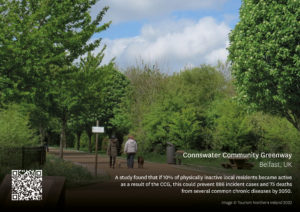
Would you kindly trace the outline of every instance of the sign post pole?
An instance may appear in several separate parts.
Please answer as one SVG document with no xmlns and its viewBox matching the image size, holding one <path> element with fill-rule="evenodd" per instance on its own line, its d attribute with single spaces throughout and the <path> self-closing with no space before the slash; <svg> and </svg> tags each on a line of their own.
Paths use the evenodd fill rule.
<svg viewBox="0 0 300 212">
<path fill-rule="evenodd" d="M 95 176 L 97 176 L 97 172 L 98 156 L 98 134 L 100 133 L 104 133 L 104 127 L 99 127 L 99 122 L 97 119 L 96 123 L 96 127 L 92 127 L 92 132 L 95 133 L 96 133 L 95 150 Z"/>
<path fill-rule="evenodd" d="M 95 176 L 97 176 L 97 171 L 98 157 L 98 133 L 96 133 L 96 137 L 95 150 L 95 155 L 96 153 L 95 158 Z M 99 126 L 99 122 L 97 119 L 96 124 L 97 128 Z"/>
</svg>

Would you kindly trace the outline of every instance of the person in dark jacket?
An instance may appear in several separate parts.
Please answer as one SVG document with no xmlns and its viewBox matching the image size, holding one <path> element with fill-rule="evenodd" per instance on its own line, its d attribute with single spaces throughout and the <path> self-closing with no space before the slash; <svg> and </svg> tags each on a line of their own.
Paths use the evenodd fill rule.
<svg viewBox="0 0 300 212">
<path fill-rule="evenodd" d="M 110 168 L 114 168 L 115 167 L 116 159 L 118 152 L 119 143 L 117 139 L 114 135 L 112 135 L 109 141 L 108 147 L 107 149 L 107 153 L 110 158 Z"/>
</svg>

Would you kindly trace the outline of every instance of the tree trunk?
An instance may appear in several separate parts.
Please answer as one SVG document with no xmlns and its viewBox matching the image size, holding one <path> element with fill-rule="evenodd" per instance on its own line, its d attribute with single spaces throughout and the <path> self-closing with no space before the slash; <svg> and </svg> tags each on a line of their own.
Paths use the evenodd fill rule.
<svg viewBox="0 0 300 212">
<path fill-rule="evenodd" d="M 92 151 L 92 144 L 91 146 L 92 140 L 92 134 L 93 136 L 92 130 L 92 126 L 91 128 L 92 124 L 90 123 L 88 124 L 86 124 L 84 129 L 89 139 L 88 144 L 88 150 L 90 154 Z"/>
<path fill-rule="evenodd" d="M 45 128 L 42 127 L 42 125 L 39 126 L 40 139 L 41 145 L 44 145 L 44 143 L 46 135 L 44 134 L 46 134 L 45 130 L 46 132 Z"/>
<path fill-rule="evenodd" d="M 89 140 L 88 145 L 89 153 L 93 152 L 92 151 L 91 140 L 92 142 L 92 134 L 91 130 L 86 130 Z"/>
<path fill-rule="evenodd" d="M 63 149 L 66 144 L 66 126 L 67 122 L 65 116 L 62 120 L 61 132 L 60 139 L 60 158 L 63 159 Z"/>
<path fill-rule="evenodd" d="M 93 152 L 92 151 L 92 133 L 88 133 L 89 141 L 89 153 Z"/>
<path fill-rule="evenodd" d="M 83 131 L 78 131 L 76 132 L 77 140 L 77 150 L 81 149 L 80 148 L 80 140 L 82 132 Z"/>
<path fill-rule="evenodd" d="M 52 143 L 51 133 L 48 132 L 50 131 L 47 131 L 45 136 L 46 136 L 48 146 L 49 145 Z"/>
</svg>

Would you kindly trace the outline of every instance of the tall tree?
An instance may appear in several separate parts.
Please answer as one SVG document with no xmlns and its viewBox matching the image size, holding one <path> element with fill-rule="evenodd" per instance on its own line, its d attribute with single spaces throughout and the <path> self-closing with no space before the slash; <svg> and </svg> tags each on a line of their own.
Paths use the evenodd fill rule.
<svg viewBox="0 0 300 212">
<path fill-rule="evenodd" d="M 96 0 L 54 0 L 50 1 L 46 0 L 32 0 L 12 1 L 0 0 L 0 25 L 1 29 L 0 34 L 0 78 L 1 100 L 6 101 L 22 99 L 24 97 L 31 99 L 37 91 L 36 89 L 44 81 L 44 77 L 48 74 L 51 65 L 61 66 L 66 65 L 70 65 L 75 59 L 98 46 L 101 39 L 95 39 L 92 43 L 87 43 L 93 35 L 106 29 L 110 23 L 99 25 L 99 24 L 108 8 L 104 7 L 93 21 L 88 11 L 96 2 Z"/>
<path fill-rule="evenodd" d="M 75 66 L 64 66 L 64 67 L 55 69 L 51 69 L 51 73 L 49 79 L 49 86 L 46 98 L 41 99 L 49 104 L 45 106 L 50 114 L 58 119 L 60 123 L 61 128 L 60 133 L 60 157 L 63 158 L 63 149 L 66 145 L 66 137 L 67 123 L 72 113 L 77 110 L 77 108 L 81 106 L 78 97 L 77 93 L 74 92 L 73 88 L 76 87 L 77 82 L 74 78 L 74 76 L 78 70 Z"/>
<path fill-rule="evenodd" d="M 10 1 L 0 0 L 0 67 L 0 87 L 1 93 L 0 98 L 1 102 L 16 101 L 26 100 L 35 104 L 41 108 L 46 109 L 53 115 L 59 118 L 61 122 L 61 158 L 63 152 L 62 150 L 67 120 L 76 99 L 72 94 L 72 86 L 75 86 L 67 72 L 77 70 L 72 67 L 74 60 L 99 46 L 101 39 L 95 39 L 91 42 L 88 42 L 94 34 L 102 31 L 109 27 L 110 23 L 100 24 L 101 20 L 108 9 L 108 6 L 99 11 L 96 18 L 92 19 L 89 11 L 94 4 L 98 1 L 94 0 L 24 0 L 20 1 L 14 0 Z"/>
<path fill-rule="evenodd" d="M 92 135 L 91 127 L 95 124 L 96 120 L 99 120 L 101 125 L 106 127 L 106 131 L 109 135 L 114 130 L 115 126 L 110 120 L 114 118 L 115 114 L 120 106 L 121 100 L 126 94 L 127 87 L 129 83 L 126 77 L 121 73 L 115 69 L 112 60 L 108 65 L 100 66 L 104 55 L 105 46 L 97 55 L 94 55 L 89 52 L 86 57 L 82 58 L 81 59 L 78 69 L 72 76 L 72 81 L 76 82 L 74 86 L 71 88 L 73 97 L 76 99 L 74 107 L 70 108 L 70 114 L 73 130 L 77 136 L 77 143 L 80 144 L 80 136 L 83 130 L 87 133 L 89 140 L 88 145 L 90 153 L 92 151 L 91 147 L 92 147 L 91 143 Z M 68 104 L 70 107 L 72 104 Z"/>
<path fill-rule="evenodd" d="M 300 131 L 300 33 L 300 1 L 290 0 L 274 0 L 270 1 L 254 0 L 244 0 L 240 9 L 240 20 L 230 35 L 229 58 L 232 64 L 233 74 L 240 100 L 254 107 L 271 113 L 275 113 L 285 117 Z"/>
</svg>

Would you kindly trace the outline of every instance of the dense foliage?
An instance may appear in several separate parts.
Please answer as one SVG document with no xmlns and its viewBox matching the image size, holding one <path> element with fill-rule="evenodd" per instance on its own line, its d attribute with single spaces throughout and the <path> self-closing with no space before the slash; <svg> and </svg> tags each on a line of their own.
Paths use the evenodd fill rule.
<svg viewBox="0 0 300 212">
<path fill-rule="evenodd" d="M 93 21 L 88 11 L 96 2 L 96 0 L 70 0 L 60 1 L 56 0 L 52 1 L 36 0 L 10 1 L 0 0 L 0 21 L 0 69 L 1 75 L 0 80 L 1 98 L 1 102 L 10 101 L 19 101 L 23 99 L 30 100 L 38 93 L 44 91 L 40 89 L 52 69 L 55 68 L 68 66 L 76 59 L 87 52 L 92 50 L 100 44 L 100 38 L 88 43 L 89 39 L 96 33 L 106 29 L 109 25 L 109 23 L 98 25 L 108 8 L 105 8 L 98 13 L 97 17 Z"/>
<path fill-rule="evenodd" d="M 105 126 L 113 116 L 113 112 L 125 92 L 124 90 L 128 83 L 125 77 L 115 69 L 113 63 L 100 67 L 105 47 L 95 56 L 89 53 L 100 45 L 101 38 L 90 40 L 93 35 L 102 31 L 109 27 L 110 23 L 100 24 L 102 19 L 108 8 L 106 7 L 98 11 L 97 15 L 93 20 L 90 14 L 90 8 L 95 5 L 96 0 L 37 1 L 25 0 L 23 1 L 0 1 L 0 25 L 2 29 L 0 33 L 0 103 L 3 107 L 6 102 L 26 103 L 32 126 L 38 129 L 42 143 L 47 139 L 50 144 L 50 134 L 60 134 L 61 158 L 63 154 L 63 148 L 67 142 L 66 134 L 71 133 L 69 127 L 73 126 L 79 141 L 82 129 L 87 129 L 91 139 L 91 127 L 97 119 Z M 75 61 L 87 53 L 89 54 L 78 65 Z M 113 126 L 107 126 L 109 130 Z"/>
<path fill-rule="evenodd" d="M 216 66 L 205 65 L 180 71 L 180 73 L 166 74 L 160 71 L 158 67 L 145 65 L 129 68 L 123 72 L 118 71 L 113 61 L 105 65 L 101 65 L 104 55 L 105 45 L 97 55 L 90 53 L 100 45 L 100 39 L 91 39 L 94 34 L 106 29 L 111 23 L 99 24 L 108 8 L 104 7 L 93 21 L 88 10 L 95 4 L 96 0 L 84 0 L 46 1 L 38 0 L 8 1 L 0 0 L 0 109 L 0 146 L 37 144 L 38 135 L 42 144 L 47 141 L 49 145 L 60 145 L 62 158 L 64 147 L 68 146 L 87 149 L 91 152 L 94 144 L 91 129 L 97 119 L 105 129 L 105 134 L 100 136 L 100 141 L 114 133 L 122 143 L 128 132 L 134 135 L 139 145 L 140 154 L 152 152 L 164 154 L 168 142 L 173 143 L 177 149 L 208 150 L 217 150 L 235 152 L 264 151 L 291 151 L 300 138 L 299 133 L 292 125 L 299 129 L 300 114 L 299 109 L 299 63 L 299 1 L 263 1 L 247 0 L 243 1 L 240 20 L 230 37 L 231 44 L 229 49 L 233 72 L 232 79 L 230 73 L 231 66 L 227 63 Z M 24 106 L 6 107 L 7 103 L 19 104 Z M 263 109 L 264 113 L 249 109 L 249 105 L 256 109 Z M 237 89 L 237 97 L 233 84 Z M 281 117 L 286 117 L 291 123 Z M 266 111 L 272 113 L 267 116 Z"/>
<path fill-rule="evenodd" d="M 272 114 L 278 114 L 285 117 L 300 131 L 300 52 L 300 1 L 290 0 L 279 1 L 275 0 L 268 1 L 244 0 L 240 10 L 240 20 L 230 35 L 229 58 L 232 63 L 233 75 L 235 79 L 235 84 L 241 101 L 246 103 L 257 109 L 261 109 Z"/>
<path fill-rule="evenodd" d="M 164 153 L 168 142 L 172 143 L 179 149 L 210 150 L 208 149 L 233 152 L 266 151 L 291 151 L 293 145 L 299 141 L 298 131 L 292 125 L 284 119 L 273 115 L 267 115 L 263 113 L 250 110 L 236 101 L 235 94 L 230 77 L 226 76 L 223 72 L 223 66 L 212 67 L 204 65 L 197 68 L 189 69 L 170 75 L 166 75 L 160 72 L 157 67 L 151 67 L 146 66 L 129 68 L 125 73 L 131 83 L 131 91 L 127 98 L 124 98 L 118 113 L 117 117 L 122 117 L 127 126 L 126 129 L 136 136 L 138 142 L 140 147 L 141 154 L 146 154 L 149 152 Z"/>
<path fill-rule="evenodd" d="M 19 106 L 15 105 L 10 105 L 5 109 L 1 109 L 0 112 L 0 147 L 19 147 L 37 145 L 38 138 L 35 133 L 35 131 L 31 128 L 29 120 L 28 114 L 25 113 L 23 108 Z"/>
</svg>

